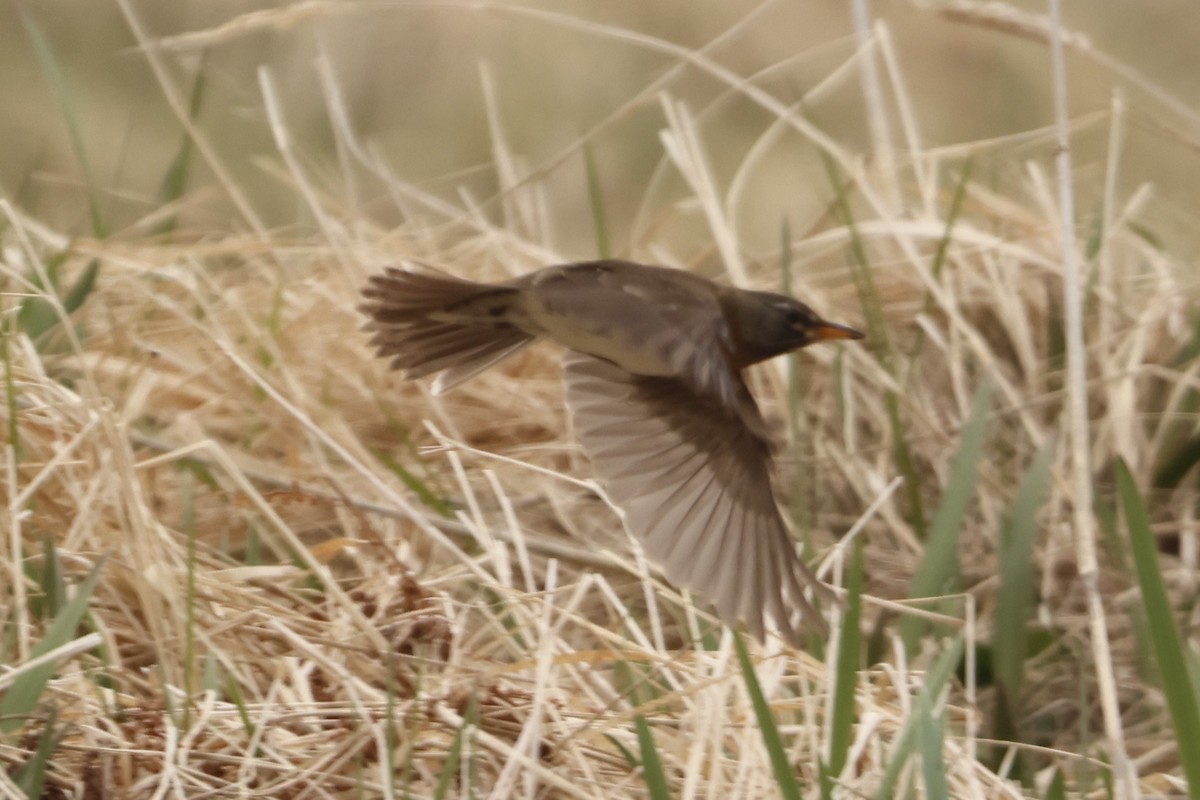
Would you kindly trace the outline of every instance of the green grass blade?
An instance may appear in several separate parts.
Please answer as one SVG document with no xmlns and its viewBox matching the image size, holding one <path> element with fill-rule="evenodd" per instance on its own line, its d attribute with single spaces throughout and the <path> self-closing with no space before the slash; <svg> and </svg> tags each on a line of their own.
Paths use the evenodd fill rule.
<svg viewBox="0 0 1200 800">
<path fill-rule="evenodd" d="M 925 797 L 929 800 L 944 800 L 950 797 L 949 790 L 946 780 L 946 766 L 943 755 L 944 741 L 943 720 L 934 718 L 930 707 L 922 707 L 917 714 L 916 737 L 921 758 L 922 771 L 925 787 Z"/>
<path fill-rule="evenodd" d="M 182 515 L 182 528 L 187 537 L 185 623 L 185 635 L 183 661 L 185 697 L 190 701 L 184 703 L 182 730 L 188 730 L 191 725 L 191 710 L 196 688 L 194 682 L 196 671 L 197 643 L 196 609 L 197 601 L 196 583 L 197 535 L 192 488 L 192 476 L 188 471 L 182 471 L 180 488 Z"/>
<path fill-rule="evenodd" d="M 0 700 L 0 734 L 6 734 L 18 729 L 35 710 L 47 684 L 55 672 L 58 664 L 50 663 L 28 671 L 11 684 L 6 694 Z M 47 628 L 43 637 L 31 650 L 30 657 L 35 658 L 64 645 L 71 641 L 86 611 L 107 556 L 102 556 L 78 588 L 75 594 Z"/>
<path fill-rule="evenodd" d="M 1004 704 L 1004 717 L 1011 721 L 1018 717 L 1017 704 L 1023 681 L 1025 661 L 1029 650 L 1028 625 L 1032 616 L 1034 584 L 1033 552 L 1037 531 L 1036 515 L 1045 500 L 1050 482 L 1050 470 L 1055 444 L 1049 440 L 1035 456 L 1032 463 L 1023 476 L 1003 528 L 1000 543 L 1000 586 L 997 597 L 995 634 L 993 638 L 994 667 L 999 688 L 998 701 Z"/>
<path fill-rule="evenodd" d="M 383 762 L 381 766 L 390 780 L 390 796 L 399 797 L 397 780 L 402 770 L 396 763 L 395 758 L 400 752 L 400 742 L 401 722 L 397 699 L 397 686 L 396 671 L 398 667 L 397 653 L 390 651 L 384 657 L 386 664 L 385 678 L 386 710 L 384 717 L 384 737 L 386 745 L 384 752 L 380 754 Z M 403 770 L 407 773 L 407 764 Z"/>
<path fill-rule="evenodd" d="M 875 797 L 881 800 L 890 800 L 898 796 L 896 786 L 902 771 L 913 751 L 914 741 L 917 737 L 921 714 L 931 709 L 962 658 L 964 646 L 962 638 L 956 638 L 951 645 L 945 649 L 927 672 L 921 688 L 913 702 L 913 710 L 899 734 L 891 750 L 887 767 Z"/>
<path fill-rule="evenodd" d="M 734 631 L 734 643 L 749 697 L 757 719 L 762 737 L 770 758 L 775 778 L 781 796 L 787 800 L 798 800 L 801 796 L 799 784 L 793 767 L 789 761 L 775 722 L 763 693 L 751 660 L 740 633 Z"/>
<path fill-rule="evenodd" d="M 865 317 L 868 346 L 886 371 L 893 376 L 898 376 L 895 348 L 883 310 L 882 301 L 874 281 L 873 271 L 867 249 L 856 225 L 852 206 L 845 182 L 836 163 L 827 152 L 821 151 L 821 159 L 834 194 L 832 213 L 847 229 L 850 242 L 850 256 L 848 263 Z M 924 538 L 927 530 L 921 493 L 922 481 L 921 474 L 916 468 L 907 439 L 907 428 L 900 412 L 900 397 L 894 392 L 888 391 L 886 397 L 895 460 L 898 470 L 905 480 L 904 490 L 908 503 L 911 522 L 919 537 Z"/>
<path fill-rule="evenodd" d="M 1066 800 L 1066 792 L 1065 779 L 1061 770 L 1055 769 L 1053 777 L 1050 782 L 1043 800 Z"/>
<path fill-rule="evenodd" d="M 945 264 L 949 246 L 953 239 L 953 229 L 961 213 L 974 164 L 974 157 L 966 159 L 961 177 L 955 188 L 950 207 L 947 212 L 945 225 L 931 264 L 931 274 L 934 281 L 939 281 Z M 924 328 L 918 327 L 913 344 L 908 353 L 910 363 L 916 361 L 924 347 L 926 336 Z M 921 314 L 928 314 L 934 306 L 935 300 L 932 292 L 927 291 L 922 306 Z"/>
<path fill-rule="evenodd" d="M 1156 471 L 1153 480 L 1153 487 L 1164 489 L 1174 489 L 1182 482 L 1184 478 L 1200 461 L 1200 436 L 1192 436 L 1181 445 L 1176 446 L 1171 453 L 1163 462 Z"/>
<path fill-rule="evenodd" d="M 894 459 L 898 470 L 905 480 L 904 488 L 912 524 L 919 537 L 923 538 L 928 534 L 921 492 L 921 476 L 907 443 L 906 427 L 900 413 L 900 397 L 890 390 L 886 395 L 887 408 L 894 441 Z M 940 278 L 952 238 L 953 228 L 960 215 L 973 168 L 973 159 L 967 159 L 959 182 L 956 186 L 946 218 L 944 230 L 931 264 L 931 273 L 935 281 Z M 908 354 L 909 363 L 915 362 L 924 347 L 925 333 L 923 328 L 918 327 L 914 343 Z M 932 308 L 934 301 L 932 293 L 927 292 L 923 304 L 922 313 L 926 313 Z"/>
<path fill-rule="evenodd" d="M 870 347 L 886 370 L 895 376 L 895 354 L 882 306 L 882 302 L 874 280 L 873 272 L 866 246 L 855 223 L 852 204 L 846 190 L 846 184 L 836 163 L 827 152 L 821 150 L 821 159 L 834 193 L 833 214 L 846 228 L 849 236 L 851 257 L 848 263 L 866 319 L 867 336 Z"/>
<path fill-rule="evenodd" d="M 635 718 L 635 722 L 641 757 L 642 774 L 652 800 L 670 800 L 670 794 L 663 766 L 650 730 L 644 715 L 638 714 Z"/>
<path fill-rule="evenodd" d="M 9 347 L 11 328 L 7 314 L 3 314 L 3 326 L 0 330 L 0 357 L 3 361 L 5 385 L 5 403 L 7 415 L 7 440 L 14 452 L 17 461 L 21 460 L 22 450 L 19 421 L 21 417 L 17 405 L 17 390 L 13 366 L 12 353 Z"/>
<path fill-rule="evenodd" d="M 1192 316 L 1192 335 L 1188 341 L 1179 350 L 1171 360 L 1170 366 L 1177 369 L 1182 368 L 1192 360 L 1200 356 L 1200 314 Z"/>
<path fill-rule="evenodd" d="M 453 510 L 448 502 L 441 497 L 424 482 L 386 451 L 376 450 L 375 455 L 379 462 L 400 479 L 409 490 L 413 492 L 422 503 L 440 516 L 447 519 L 453 517 Z"/>
<path fill-rule="evenodd" d="M 38 585 L 42 593 L 44 600 L 37 612 L 40 619 L 49 619 L 58 615 L 67 601 L 67 586 L 62 571 L 62 564 L 52 537 L 46 536 L 43 542 L 43 551 L 42 568 L 37 578 Z"/>
<path fill-rule="evenodd" d="M 23 298 L 17 317 L 17 327 L 39 346 L 45 341 L 45 334 L 60 323 L 60 318 L 53 304 L 39 293 Z M 39 273 L 33 272 L 26 277 L 44 294 L 58 294 L 58 271 L 70 255 L 70 250 L 62 250 L 52 254 L 44 260 L 44 268 L 45 282 Z"/>
<path fill-rule="evenodd" d="M 861 627 L 863 572 L 863 560 L 862 539 L 856 543 L 854 556 L 846 583 L 848 598 L 846 613 L 839 639 L 837 663 L 830 733 L 830 761 L 822 770 L 822 797 L 832 797 L 833 782 L 844 768 L 853 739 L 853 725 L 855 718 L 857 677 L 862 647 Z"/>
<path fill-rule="evenodd" d="M 968 503 L 974 491 L 979 464 L 983 456 L 983 449 L 993 390 L 990 384 L 986 384 L 975 394 L 970 415 L 962 431 L 959 448 L 952 461 L 947 486 L 932 524 L 924 555 L 913 576 L 909 593 L 910 598 L 932 597 L 959 590 L 960 574 L 957 558 L 958 540 Z M 901 636 L 911 652 L 927 627 L 925 621 L 909 617 L 900 623 Z"/>
<path fill-rule="evenodd" d="M 1200 738 L 1200 703 L 1190 675 L 1158 563 L 1156 542 L 1141 494 L 1126 464 L 1119 458 L 1116 465 L 1118 490 L 1126 521 L 1142 599 L 1157 662 L 1159 675 L 1178 742 L 1185 744 L 1177 749 L 1189 786 L 1190 798 L 1200 799 Z"/>
<path fill-rule="evenodd" d="M 51 709 L 41 733 L 38 737 L 37 745 L 30 759 L 12 773 L 11 780 L 28 798 L 38 798 L 55 795 L 43 794 L 47 772 L 53 756 L 67 731 L 67 726 L 57 727 L 58 715 L 56 709 Z"/>
<path fill-rule="evenodd" d="M 233 674 L 228 674 L 224 683 L 224 688 L 227 698 L 237 710 L 243 729 L 246 733 L 248 738 L 254 735 L 256 726 L 252 718 L 238 682 Z"/>
<path fill-rule="evenodd" d="M 630 661 L 622 659 L 613 663 L 613 675 L 614 687 L 626 698 L 632 706 L 641 707 L 651 705 L 663 697 L 666 691 L 660 682 L 660 677 L 654 665 L 639 661 Z"/>
<path fill-rule="evenodd" d="M 636 769 L 641 766 L 641 762 L 621 741 L 611 734 L 605 732 L 604 736 L 619 752 L 631 769 Z"/>
<path fill-rule="evenodd" d="M 904 490 L 909 509 L 910 521 L 919 538 L 926 539 L 928 532 L 921 491 L 922 477 L 917 467 L 907 440 L 907 427 L 900 413 L 900 396 L 894 391 L 888 390 L 885 395 L 885 400 L 893 443 L 893 457 L 899 473 L 904 479 Z"/>
<path fill-rule="evenodd" d="M 584 144 L 583 153 L 584 155 L 588 192 L 597 246 L 598 257 L 602 259 L 610 258 L 612 252 L 606 207 L 599 173 L 590 142 Z"/>
<path fill-rule="evenodd" d="M 787 354 L 788 396 L 788 433 L 794 448 L 802 441 L 800 437 L 800 426 L 803 421 L 799 405 L 801 385 L 798 363 L 798 356 L 796 352 Z M 781 273 L 780 290 L 784 295 L 792 296 L 792 246 L 789 220 L 785 217 L 781 225 L 781 248 L 780 269 Z"/>
<path fill-rule="evenodd" d="M 200 677 L 200 692 L 214 692 L 218 697 L 223 690 L 225 684 L 222 673 L 221 665 L 213 653 L 209 652 L 204 654 Z"/>
<path fill-rule="evenodd" d="M 463 724 L 459 729 L 447 755 L 446 761 L 441 772 L 433 797 L 437 800 L 444 800 L 459 769 L 466 733 L 471 728 L 478 724 L 478 698 L 473 694 L 468 701 L 468 705 L 463 715 Z"/>
<path fill-rule="evenodd" d="M 792 352 L 786 355 L 788 400 L 787 404 L 788 424 L 788 440 L 793 459 L 798 463 L 814 463 L 817 457 L 813 438 L 808 431 L 808 418 L 801 400 L 804 380 L 798 352 Z M 805 479 L 796 480 L 787 508 L 791 522 L 798 538 L 808 547 L 812 546 L 814 524 L 813 513 L 817 505 L 815 493 L 817 489 L 816 482 Z M 784 295 L 792 296 L 793 266 L 792 240 L 789 220 L 785 217 L 781 223 L 780 290 Z M 839 391 L 834 394 L 840 398 L 843 394 Z M 834 373 L 840 375 L 840 369 Z"/>
<path fill-rule="evenodd" d="M 94 178 L 81 131 L 81 125 L 75 113 L 75 104 L 69 93 L 65 79 L 54 53 L 35 20 L 19 3 L 16 9 L 32 45 L 39 64 L 45 74 L 62 109 L 68 132 L 86 186 L 93 234 L 98 240 L 108 237 L 108 227 L 104 220 L 99 200 L 100 191 Z"/>
<path fill-rule="evenodd" d="M 159 189 L 159 200 L 163 206 L 179 201 L 185 190 L 194 151 L 194 143 L 190 134 L 185 131 L 178 149 L 162 179 Z M 207 53 L 202 51 L 201 62 L 189 99 L 188 120 L 194 120 L 198 117 L 203 101 L 206 84 L 204 68 Z M 178 218 L 172 214 L 154 227 L 153 233 L 159 235 L 169 233 L 175 230 Z"/>
<path fill-rule="evenodd" d="M 931 267 L 931 271 L 935 280 L 940 277 L 952 237 L 953 228 L 961 214 L 966 195 L 966 190 L 971 178 L 974 166 L 974 156 L 965 161 L 960 179 L 956 186 L 946 218 L 943 234 L 939 242 Z"/>
<path fill-rule="evenodd" d="M 59 273 L 61 267 L 72 253 L 68 249 L 57 253 L 46 259 L 45 270 L 46 286 L 36 274 L 29 278 L 46 295 L 56 295 L 60 297 L 63 309 L 68 315 L 81 307 L 91 295 L 94 289 L 101 262 L 97 258 L 89 262 L 65 294 L 61 292 Z M 42 350 L 50 340 L 50 334 L 64 321 L 53 303 L 41 295 L 24 297 L 17 316 L 18 327 Z"/>
<path fill-rule="evenodd" d="M 81 307 L 93 291 L 98 273 L 100 263 L 98 259 L 93 259 L 84 270 L 63 298 L 63 305 L 66 312 L 71 313 Z"/>
</svg>

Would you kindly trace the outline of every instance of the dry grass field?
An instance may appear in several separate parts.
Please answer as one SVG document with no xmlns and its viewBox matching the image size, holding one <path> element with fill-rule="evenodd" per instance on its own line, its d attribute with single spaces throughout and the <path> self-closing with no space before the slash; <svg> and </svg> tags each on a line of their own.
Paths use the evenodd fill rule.
<svg viewBox="0 0 1200 800">
<path fill-rule="evenodd" d="M 1105 16 L 1071 8 L 1061 27 L 1040 3 L 881 3 L 873 23 L 859 4 L 611 4 L 415 3 L 157 4 L 118 0 L 85 22 L 21 1 L 0 12 L 6 153 L 0 156 L 0 430 L 0 798 L 520 798 L 1200 797 L 1200 631 L 1196 462 L 1200 460 L 1200 312 L 1198 288 L 1200 117 L 1194 110 L 1197 12 L 1114 4 Z M 868 331 L 866 342 L 823 345 L 754 369 L 752 383 L 778 435 L 779 491 L 800 547 L 844 601 L 826 610 L 833 634 L 801 651 L 730 630 L 664 578 L 624 531 L 570 434 L 555 347 L 540 344 L 441 397 L 371 357 L 356 304 L 367 277 L 389 264 L 423 264 L 476 280 L 503 280 L 545 265 L 606 254 L 683 268 L 743 286 L 792 292 L 830 318 Z"/>
</svg>

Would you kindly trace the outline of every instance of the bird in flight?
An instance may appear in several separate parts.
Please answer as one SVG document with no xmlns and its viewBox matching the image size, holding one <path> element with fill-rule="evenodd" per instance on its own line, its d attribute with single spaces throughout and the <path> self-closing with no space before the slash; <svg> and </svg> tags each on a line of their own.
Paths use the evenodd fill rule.
<svg viewBox="0 0 1200 800">
<path fill-rule="evenodd" d="M 820 341 L 863 338 L 858 330 L 824 320 L 806 305 L 788 296 L 725 286 L 685 271 L 616 260 L 603 260 L 546 267 L 506 283 L 488 284 L 393 267 L 368 279 L 362 306 L 376 352 L 409 379 L 436 374 L 434 393 L 446 391 L 541 338 L 563 345 L 566 397 L 577 437 L 611 500 L 623 511 L 627 528 L 671 580 L 707 598 L 727 625 L 742 622 L 760 642 L 771 627 L 793 646 L 802 646 L 804 625 L 825 635 L 828 626 L 804 593 L 828 597 L 832 594 L 801 558 L 783 520 L 771 486 L 772 458 L 768 428 L 742 376 L 745 367 Z"/>
</svg>

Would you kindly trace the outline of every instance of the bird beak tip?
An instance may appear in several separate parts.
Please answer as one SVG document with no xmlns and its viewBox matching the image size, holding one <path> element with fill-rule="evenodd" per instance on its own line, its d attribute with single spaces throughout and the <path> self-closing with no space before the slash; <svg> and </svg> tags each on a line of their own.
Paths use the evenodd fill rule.
<svg viewBox="0 0 1200 800">
<path fill-rule="evenodd" d="M 858 340 L 866 337 L 862 332 L 850 327 L 828 322 L 823 322 L 814 330 L 814 341 L 843 340 Z"/>
</svg>

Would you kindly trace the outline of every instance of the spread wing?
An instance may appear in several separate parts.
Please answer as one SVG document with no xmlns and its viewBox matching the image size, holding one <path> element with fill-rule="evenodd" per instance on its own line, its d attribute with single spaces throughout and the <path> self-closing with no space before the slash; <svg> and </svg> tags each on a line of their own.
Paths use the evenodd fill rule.
<svg viewBox="0 0 1200 800">
<path fill-rule="evenodd" d="M 828 595 L 828 591 L 800 558 L 776 506 L 770 482 L 770 450 L 761 417 L 740 377 L 733 375 L 740 392 L 737 412 L 717 399 L 699 394 L 680 378 L 635 376 L 608 361 L 569 350 L 564 359 L 567 396 L 577 434 L 610 498 L 625 512 L 627 526 L 673 582 L 695 591 L 714 604 L 725 623 L 734 624 L 740 619 L 760 641 L 767 627 L 775 627 L 791 645 L 800 645 L 801 623 L 826 634 L 825 621 L 805 597 L 806 588 Z"/>
</svg>

